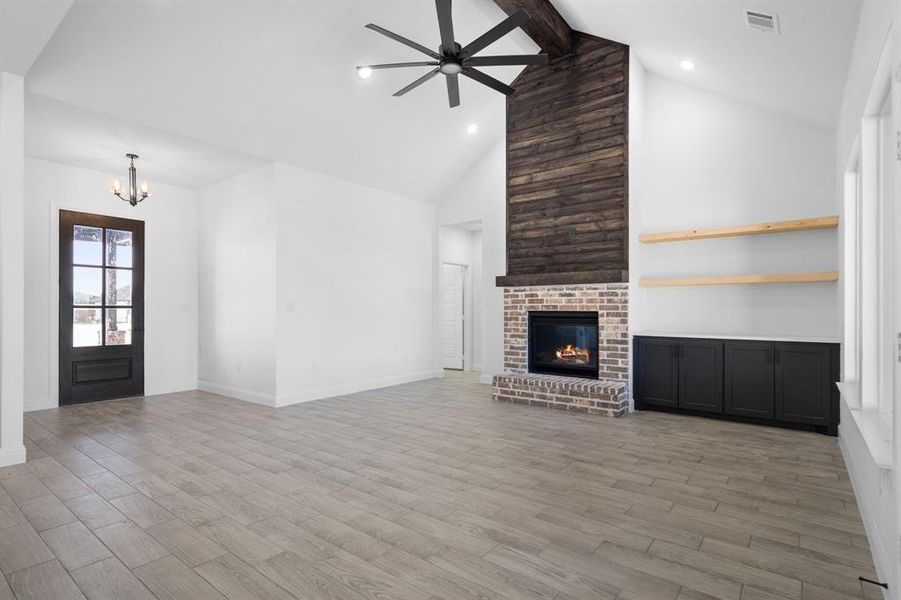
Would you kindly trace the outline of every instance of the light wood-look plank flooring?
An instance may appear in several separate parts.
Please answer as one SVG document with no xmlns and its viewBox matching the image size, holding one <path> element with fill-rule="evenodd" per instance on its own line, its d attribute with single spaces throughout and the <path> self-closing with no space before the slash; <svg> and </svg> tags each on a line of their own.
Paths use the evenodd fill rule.
<svg viewBox="0 0 901 600">
<path fill-rule="evenodd" d="M 463 374 L 273 410 L 200 391 L 50 409 L 26 414 L 28 463 L 0 471 L 0 599 L 213 599 L 596 600 L 844 600 L 861 597 L 857 576 L 875 577 L 868 546 L 836 440 L 814 434 L 652 413 L 605 419 L 491 402 L 488 387 Z"/>
</svg>

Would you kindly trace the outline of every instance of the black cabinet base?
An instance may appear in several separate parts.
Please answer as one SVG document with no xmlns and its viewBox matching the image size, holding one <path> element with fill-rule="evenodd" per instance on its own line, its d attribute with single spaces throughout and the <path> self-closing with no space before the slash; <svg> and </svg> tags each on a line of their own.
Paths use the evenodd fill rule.
<svg viewBox="0 0 901 600">
<path fill-rule="evenodd" d="M 635 399 L 635 411 L 643 410 L 706 418 L 715 420 L 737 422 L 796 430 L 814 432 L 825 435 L 836 437 L 838 432 L 837 425 L 823 426 L 818 426 L 801 423 L 781 422 L 768 419 L 725 414 L 661 406 L 649 405 L 642 406 L 638 399 Z"/>
<path fill-rule="evenodd" d="M 839 398 L 835 382 L 839 380 L 839 344 L 775 341 L 634 336 L 633 366 L 636 410 L 651 410 L 801 430 L 836 436 L 839 422 Z"/>
</svg>

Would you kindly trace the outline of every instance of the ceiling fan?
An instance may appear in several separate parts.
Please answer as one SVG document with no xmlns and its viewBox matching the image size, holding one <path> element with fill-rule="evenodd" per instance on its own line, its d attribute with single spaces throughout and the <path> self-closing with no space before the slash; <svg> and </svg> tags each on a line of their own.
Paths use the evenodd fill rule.
<svg viewBox="0 0 901 600">
<path fill-rule="evenodd" d="M 396 92 L 393 96 L 401 96 L 416 88 L 440 73 L 445 74 L 450 108 L 460 105 L 460 97 L 458 76 L 463 75 L 506 95 L 513 93 L 513 88 L 475 68 L 487 66 L 525 65 L 544 64 L 548 62 L 548 54 L 489 56 L 474 56 L 480 51 L 512 31 L 531 17 L 525 10 L 520 9 L 464 47 L 455 41 L 451 9 L 451 0 L 435 0 L 441 41 L 437 52 L 370 22 L 366 27 L 429 56 L 432 61 L 395 63 L 358 66 L 357 70 L 366 69 L 372 70 L 411 67 L 431 66 L 435 68 Z"/>
</svg>

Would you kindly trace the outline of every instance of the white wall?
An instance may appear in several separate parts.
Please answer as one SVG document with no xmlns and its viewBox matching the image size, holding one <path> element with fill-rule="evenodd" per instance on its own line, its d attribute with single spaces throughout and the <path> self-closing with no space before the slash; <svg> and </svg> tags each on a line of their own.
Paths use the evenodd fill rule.
<svg viewBox="0 0 901 600">
<path fill-rule="evenodd" d="M 26 300 L 25 385 L 26 411 L 58 406 L 58 345 L 59 209 L 72 210 L 145 221 L 145 391 L 147 395 L 194 389 L 197 385 L 198 308 L 198 193 L 192 190 L 166 185 L 153 185 L 151 196 L 134 208 L 108 193 L 109 181 L 123 174 L 112 175 L 34 159 L 27 159 L 25 171 L 25 296 Z"/>
<path fill-rule="evenodd" d="M 203 190 L 203 228 L 201 252 L 200 388 L 273 407 L 438 376 L 432 346 L 434 264 L 434 208 L 427 204 L 283 164 L 272 163 Z"/>
<path fill-rule="evenodd" d="M 275 195 L 275 166 L 269 164 L 203 189 L 202 196 L 200 263 L 200 311 L 199 388 L 274 407 L 276 394 L 276 277 L 277 216 L 278 202 Z"/>
<path fill-rule="evenodd" d="M 482 290 L 484 283 L 482 273 L 482 231 L 472 231 L 470 236 L 471 246 L 471 255 L 473 259 L 470 275 L 470 292 L 472 307 L 469 313 L 470 317 L 467 322 L 470 332 L 471 343 L 469 368 L 476 371 L 481 371 L 481 363 L 483 352 L 484 337 L 482 330 L 482 318 L 481 313 L 483 309 Z"/>
<path fill-rule="evenodd" d="M 874 440 L 867 440 L 866 427 L 860 427 L 844 401 L 842 405 L 842 421 L 839 432 L 842 450 L 868 535 L 873 556 L 880 578 L 889 583 L 890 589 L 887 598 L 901 599 L 901 556 L 898 551 L 901 540 L 901 503 L 898 492 L 901 487 L 901 383 L 896 365 L 894 396 L 891 400 L 894 418 L 891 428 L 893 468 L 880 468 L 869 449 Z M 869 110 L 867 104 L 882 53 L 891 31 L 894 37 L 886 55 L 888 68 L 895 74 L 895 94 L 898 99 L 901 74 L 901 6 L 898 2 L 883 2 L 871 0 L 863 2 L 852 58 L 845 85 L 840 112 L 836 124 L 836 138 L 833 171 L 833 184 L 839 195 L 843 190 L 845 170 L 861 131 L 861 120 Z M 879 302 L 897 306 L 899 301 L 890 288 L 879 291 Z M 876 327 L 879 331 L 896 333 L 901 323 L 879 322 Z M 883 248 L 878 248 L 882 261 L 894 262 L 897 278 L 897 261 Z"/>
<path fill-rule="evenodd" d="M 428 204 L 279 163 L 275 168 L 278 205 L 277 281 L 277 405 L 282 405 L 439 376 L 433 351 L 434 207 Z"/>
<path fill-rule="evenodd" d="M 834 138 L 831 132 L 745 103 L 648 73 L 643 81 L 642 124 L 632 137 L 639 150 L 633 153 L 631 204 L 630 280 L 633 284 L 631 323 L 633 333 L 651 333 L 837 340 L 841 336 L 840 286 L 836 284 L 647 288 L 635 286 L 639 277 L 667 277 L 839 270 L 838 236 L 834 230 L 664 244 L 639 244 L 634 236 L 642 233 L 722 226 L 838 214 L 841 207 L 834 186 Z"/>
<path fill-rule="evenodd" d="M 506 274 L 506 162 L 505 139 L 501 138 L 465 172 L 458 183 L 446 192 L 438 202 L 436 208 L 436 219 L 439 226 L 450 225 L 479 221 L 482 229 L 481 244 L 482 263 L 479 284 L 481 291 L 481 310 L 477 310 L 481 320 L 481 382 L 490 383 L 493 375 L 503 373 L 503 290 L 495 285 L 496 276 Z"/>
<path fill-rule="evenodd" d="M 438 228 L 439 244 L 439 269 L 442 264 L 453 264 L 465 266 L 464 287 L 464 371 L 481 370 L 480 360 L 483 340 L 480 327 L 481 321 L 479 313 L 482 307 L 481 290 L 481 231 L 452 226 L 443 226 Z M 442 316 L 436 313 L 436 319 Z"/>
<path fill-rule="evenodd" d="M 23 443 L 23 422 L 24 370 L 23 353 L 25 330 L 24 321 L 24 267 L 23 256 L 25 236 L 23 232 L 24 209 L 24 82 L 20 76 L 2 72 L 0 76 L 0 467 L 24 462 L 26 453 Z"/>
</svg>

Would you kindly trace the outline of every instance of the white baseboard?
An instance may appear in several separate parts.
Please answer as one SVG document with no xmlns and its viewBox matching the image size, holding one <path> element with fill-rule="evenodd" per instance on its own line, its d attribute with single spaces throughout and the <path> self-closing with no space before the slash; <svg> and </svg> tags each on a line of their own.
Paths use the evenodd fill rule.
<svg viewBox="0 0 901 600">
<path fill-rule="evenodd" d="M 54 408 L 58 408 L 58 404 L 47 397 L 43 399 L 27 401 L 25 401 L 24 412 L 29 412 Z"/>
<path fill-rule="evenodd" d="M 486 384 L 490 384 L 489 385 L 493 383 L 493 374 L 489 373 L 482 372 L 480 376 L 480 383 Z"/>
<path fill-rule="evenodd" d="M 277 407 L 276 399 L 273 395 L 215 383 L 201 380 L 198 379 L 197 388 L 204 391 L 234 398 L 270 407 Z"/>
<path fill-rule="evenodd" d="M 891 544 L 892 540 L 884 540 L 886 529 L 878 523 L 875 511 L 868 496 L 864 492 L 866 487 L 861 478 L 861 471 L 869 466 L 872 469 L 878 469 L 875 464 L 869 465 L 859 465 L 860 460 L 870 458 L 866 445 L 855 425 L 853 419 L 843 419 L 839 427 L 839 444 L 846 466 L 870 546 L 876 572 L 883 581 L 888 581 L 892 589 L 897 584 L 892 580 L 894 571 L 892 561 L 885 543 Z M 892 596 L 885 592 L 885 600 L 892 600 Z M 856 446 L 856 451 L 848 445 Z M 843 413 L 843 417 L 849 416 Z"/>
<path fill-rule="evenodd" d="M 0 448 L 0 467 L 5 467 L 20 464 L 26 462 L 26 449 L 24 445 L 19 445 L 6 448 Z"/>
<path fill-rule="evenodd" d="M 315 400 L 387 387 L 424 380 L 444 377 L 443 369 L 434 370 L 372 379 L 315 389 L 296 394 L 278 395 L 276 406 L 281 407 Z"/>
</svg>

